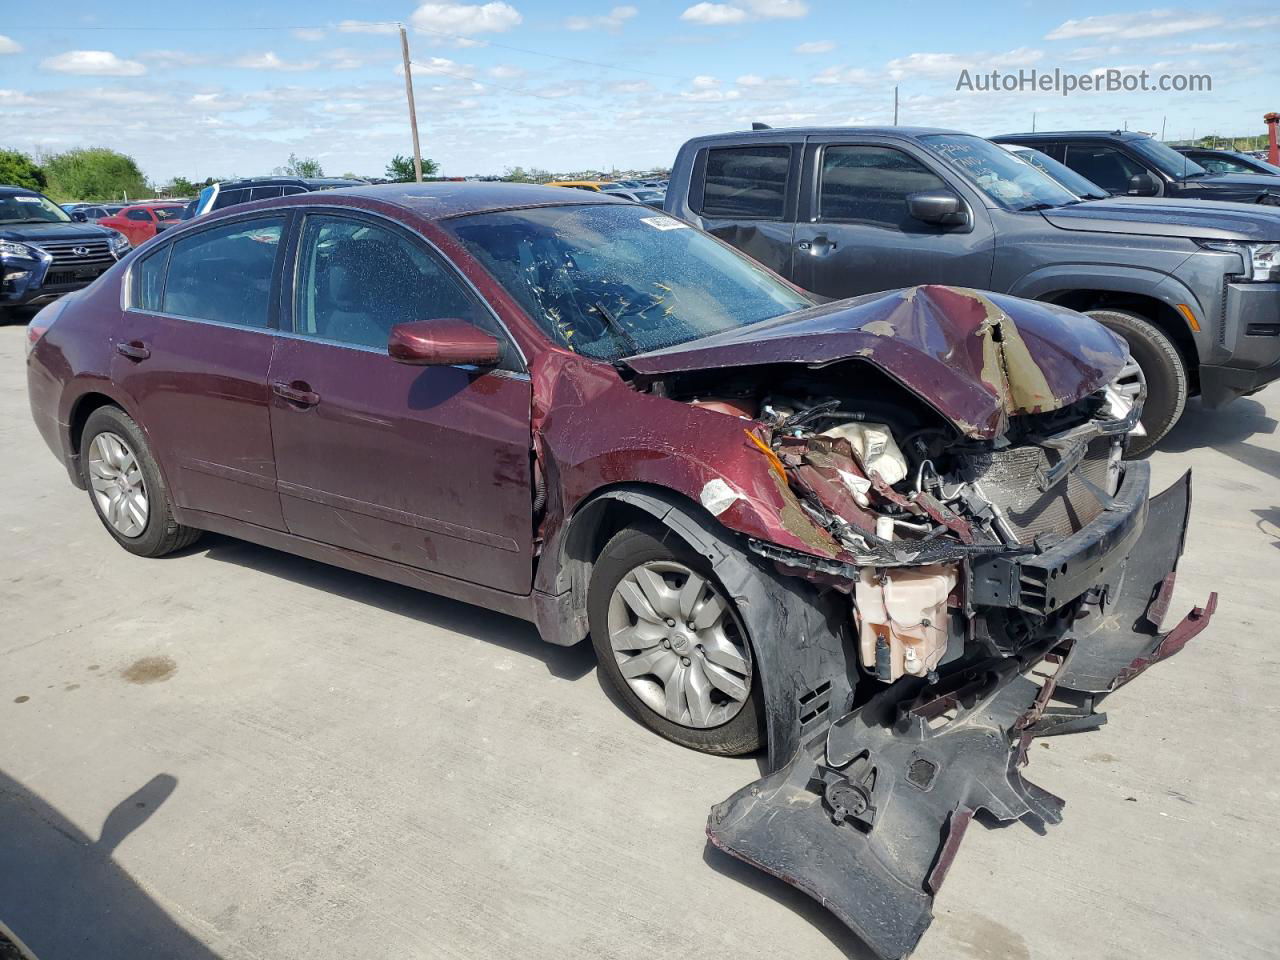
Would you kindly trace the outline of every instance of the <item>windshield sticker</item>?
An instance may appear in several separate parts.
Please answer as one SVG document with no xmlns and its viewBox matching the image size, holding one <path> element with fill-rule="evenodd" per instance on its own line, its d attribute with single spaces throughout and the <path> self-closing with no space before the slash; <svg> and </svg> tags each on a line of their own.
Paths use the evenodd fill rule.
<svg viewBox="0 0 1280 960">
<path fill-rule="evenodd" d="M 21 203 L 33 203 L 38 204 L 41 202 L 41 198 L 37 197 L 23 196 L 15 196 L 11 199 Z"/>
<path fill-rule="evenodd" d="M 656 217 L 650 217 L 640 218 L 642 222 L 656 229 L 664 231 L 679 229 L 687 229 L 689 225 L 671 217 L 661 216 Z"/>
</svg>

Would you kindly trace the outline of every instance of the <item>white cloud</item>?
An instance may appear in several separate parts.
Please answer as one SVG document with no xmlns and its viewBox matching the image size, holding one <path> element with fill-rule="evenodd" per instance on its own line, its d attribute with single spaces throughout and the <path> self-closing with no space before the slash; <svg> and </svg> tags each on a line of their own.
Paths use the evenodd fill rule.
<svg viewBox="0 0 1280 960">
<path fill-rule="evenodd" d="M 747 19 L 747 12 L 742 8 L 722 3 L 700 2 L 686 9 L 681 15 L 680 19 L 689 22 L 710 26 L 714 26 L 741 23 Z"/>
<path fill-rule="evenodd" d="M 34 103 L 35 99 L 23 92 L 10 89 L 0 89 L 0 103 L 12 104 Z"/>
<path fill-rule="evenodd" d="M 612 85 L 608 88 L 610 92 L 622 94 L 636 94 L 647 93 L 652 90 L 651 84 L 646 81 L 631 81 L 616 83 Z"/>
<path fill-rule="evenodd" d="M 836 43 L 829 41 L 814 41 L 800 44 L 793 48 L 793 53 L 804 55 L 813 55 L 826 53 L 835 49 Z"/>
<path fill-rule="evenodd" d="M 498 65 L 490 68 L 486 71 L 489 76 L 495 79 L 513 79 L 524 75 L 525 71 L 521 68 L 509 65 Z"/>
<path fill-rule="evenodd" d="M 399 31 L 396 23 L 371 21 L 349 20 L 343 20 L 338 25 L 338 30 L 347 33 L 378 34 L 393 34 Z"/>
<path fill-rule="evenodd" d="M 565 28 L 574 31 L 580 31 L 594 29 L 603 29 L 615 31 L 621 28 L 627 20 L 634 18 L 639 12 L 635 6 L 615 6 L 607 14 L 599 15 L 576 15 L 568 17 L 564 22 Z"/>
<path fill-rule="evenodd" d="M 68 52 L 43 60 L 41 64 L 42 68 L 55 72 L 91 76 L 138 76 L 146 73 L 146 66 L 137 61 L 122 59 L 110 51 L 80 50 Z"/>
<path fill-rule="evenodd" d="M 318 66 L 317 61 L 288 61 L 281 58 L 271 50 L 258 54 L 247 54 L 232 61 L 230 65 L 238 68 L 271 71 L 291 72 L 313 70 Z"/>
<path fill-rule="evenodd" d="M 195 66 L 209 62 L 210 58 L 206 55 L 194 54 L 183 51 L 162 49 L 143 52 L 137 55 L 139 60 L 147 61 L 157 67 L 163 68 L 186 67 Z"/>
<path fill-rule="evenodd" d="M 491 2 L 477 5 L 444 3 L 429 3 L 419 6 L 409 18 L 415 29 L 424 32 L 467 37 L 479 33 L 504 32 L 520 24 L 523 19 L 518 10 L 504 2 Z"/>
<path fill-rule="evenodd" d="M 766 82 L 764 77 L 753 74 L 747 74 L 738 77 L 735 82 L 740 86 L 745 87 L 755 87 L 763 85 Z"/>
<path fill-rule="evenodd" d="M 852 68 L 841 66 L 833 66 L 823 70 L 811 78 L 811 82 L 818 85 L 862 85 L 871 82 L 874 78 L 873 72 L 860 68 Z"/>
<path fill-rule="evenodd" d="M 692 83 L 693 87 L 697 89 L 710 89 L 718 86 L 720 81 L 716 77 L 705 75 L 693 76 Z"/>
<path fill-rule="evenodd" d="M 292 36 L 296 39 L 309 42 L 318 41 L 324 38 L 326 34 L 324 30 L 317 28 L 299 28 L 291 31 Z"/>
<path fill-rule="evenodd" d="M 888 61 L 886 68 L 891 76 L 896 79 L 906 76 L 959 74 L 962 69 L 976 70 L 1003 69 L 1030 66 L 1043 58 L 1043 51 L 1023 47 L 1002 53 L 915 53 Z"/>
<path fill-rule="evenodd" d="M 806 16 L 809 11 L 806 3 L 802 0 L 742 0 L 751 12 L 756 16 L 762 19 L 794 19 Z"/>
<path fill-rule="evenodd" d="M 0 55 L 5 54 L 14 54 L 20 52 L 23 48 L 15 41 L 4 35 L 0 34 Z"/>
<path fill-rule="evenodd" d="M 1213 28 L 1223 24 L 1223 19 L 1217 15 L 1162 9 L 1132 13 L 1106 14 L 1065 21 L 1045 36 L 1049 40 L 1088 38 L 1141 39 L 1168 36 Z"/>
<path fill-rule="evenodd" d="M 1249 18 L 1235 22 L 1233 25 L 1241 29 L 1266 29 L 1280 26 L 1280 16 L 1261 16 Z"/>
</svg>

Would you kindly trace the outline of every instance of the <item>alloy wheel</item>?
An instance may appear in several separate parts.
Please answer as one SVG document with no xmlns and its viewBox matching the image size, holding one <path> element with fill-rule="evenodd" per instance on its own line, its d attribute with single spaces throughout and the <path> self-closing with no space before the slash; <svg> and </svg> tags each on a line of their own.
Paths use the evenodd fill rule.
<svg viewBox="0 0 1280 960">
<path fill-rule="evenodd" d="M 736 717 L 751 692 L 752 662 L 744 632 L 728 600 L 710 580 L 677 561 L 657 560 L 639 564 L 622 577 L 609 599 L 608 618 L 610 645 L 620 671 L 633 692 L 649 707 L 672 722 L 700 730 L 721 725 Z"/>
<path fill-rule="evenodd" d="M 117 434 L 105 431 L 96 435 L 90 444 L 88 464 L 89 481 L 100 513 L 113 530 L 121 536 L 132 539 L 141 536 L 146 529 L 149 515 L 149 502 L 145 483 L 137 457 L 126 441 Z"/>
</svg>

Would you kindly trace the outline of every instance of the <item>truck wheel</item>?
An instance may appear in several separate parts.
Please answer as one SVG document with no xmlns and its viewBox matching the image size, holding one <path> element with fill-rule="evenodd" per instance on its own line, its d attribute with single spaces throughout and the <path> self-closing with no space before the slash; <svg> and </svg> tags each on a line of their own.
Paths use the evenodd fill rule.
<svg viewBox="0 0 1280 960">
<path fill-rule="evenodd" d="M 708 561 L 667 531 L 638 527 L 623 529 L 608 542 L 594 566 L 588 593 L 589 626 L 601 673 L 643 724 L 669 740 L 705 753 L 734 756 L 752 752 L 764 745 L 762 694 L 747 635 L 734 605 L 713 576 Z"/>
<path fill-rule="evenodd" d="M 1085 312 L 1124 339 L 1146 382 L 1147 396 L 1141 420 L 1147 436 L 1132 438 L 1129 453 L 1136 455 L 1150 451 L 1169 431 L 1182 415 L 1189 392 L 1189 382 L 1184 363 L 1177 348 L 1168 336 L 1148 320 L 1132 312 L 1113 309 L 1098 309 Z"/>
<path fill-rule="evenodd" d="M 107 531 L 124 549 L 138 556 L 159 557 L 190 545 L 198 538 L 200 531 L 177 523 L 173 518 L 170 495 L 143 433 L 134 420 L 116 406 L 104 406 L 91 413 L 81 435 L 81 466 L 83 479 L 94 508 Z"/>
</svg>

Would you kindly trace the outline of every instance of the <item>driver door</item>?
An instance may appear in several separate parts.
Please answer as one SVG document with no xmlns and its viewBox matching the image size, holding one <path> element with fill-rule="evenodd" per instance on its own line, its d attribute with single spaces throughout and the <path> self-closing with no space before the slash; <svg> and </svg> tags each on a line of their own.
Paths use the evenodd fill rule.
<svg viewBox="0 0 1280 960">
<path fill-rule="evenodd" d="M 492 315 L 422 240 L 378 218 L 327 213 L 306 215 L 295 255 L 291 332 L 282 334 L 270 367 L 270 417 L 282 509 L 288 531 L 302 537 L 514 593 L 530 590 L 532 563 L 531 386 L 512 345 Z M 394 361 L 387 353 L 388 334 L 395 323 L 457 317 L 484 327 L 503 342 L 506 360 L 499 368 L 483 370 L 465 366 L 413 366 Z"/>
</svg>

